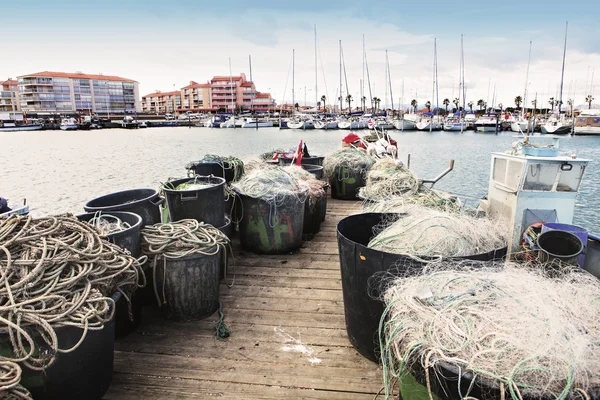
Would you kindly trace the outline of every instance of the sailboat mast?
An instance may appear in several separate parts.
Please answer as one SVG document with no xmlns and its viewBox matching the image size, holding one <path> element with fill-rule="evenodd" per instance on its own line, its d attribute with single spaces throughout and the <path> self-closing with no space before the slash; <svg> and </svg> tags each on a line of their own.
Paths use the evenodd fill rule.
<svg viewBox="0 0 600 400">
<path fill-rule="evenodd" d="M 562 68 L 561 74 L 560 89 L 559 104 L 558 108 L 559 114 L 560 116 L 562 101 L 563 88 L 564 78 L 565 60 L 566 56 L 567 36 L 568 24 L 568 20 L 566 23 L 565 32 L 565 36 L 563 53 Z"/>
<path fill-rule="evenodd" d="M 343 103 L 342 84 L 342 51 L 341 40 L 339 40 L 339 54 L 340 74 L 340 82 L 339 91 L 340 95 L 339 97 L 340 103 L 340 114 L 342 111 L 343 107 Z"/>
<path fill-rule="evenodd" d="M 433 60 L 434 64 L 433 69 L 433 75 L 432 84 L 433 82 L 432 89 L 432 98 L 431 100 L 432 106 L 435 99 L 435 88 L 436 84 L 435 79 L 435 72 L 436 52 L 436 38 L 434 38 L 434 56 Z M 430 127 L 431 129 L 431 125 L 430 123 Z"/>
<path fill-rule="evenodd" d="M 527 69 L 526 74 L 525 86 L 524 91 L 524 95 L 522 111 L 522 115 L 524 118 L 525 112 L 525 108 L 527 105 L 526 101 L 527 101 L 528 84 L 528 80 L 530 64 L 531 55 L 532 41 L 530 41 L 529 52 Z"/>
<path fill-rule="evenodd" d="M 386 63 L 385 76 L 385 80 L 384 87 L 385 89 L 384 102 L 385 100 L 384 107 L 386 111 L 388 108 L 388 96 L 387 98 L 388 92 L 388 71 L 389 67 L 388 62 L 388 57 L 387 48 L 385 52 L 386 56 Z"/>
<path fill-rule="evenodd" d="M 365 38 L 363 33 L 362 37 L 363 41 L 362 40 L 363 50 L 363 55 L 362 62 L 363 60 L 362 67 L 362 72 L 361 91 L 361 103 L 363 103 L 363 98 L 365 94 L 364 90 L 365 76 Z M 363 113 L 364 111 L 364 103 L 363 105 Z"/>
<path fill-rule="evenodd" d="M 391 73 L 389 65 L 389 60 L 387 52 L 387 49 L 386 51 L 386 61 L 388 73 L 388 79 L 389 85 L 390 95 L 392 110 L 392 115 L 394 112 L 394 100 L 392 90 Z"/>
<path fill-rule="evenodd" d="M 373 112 L 374 107 L 370 81 L 370 76 L 368 66 L 368 61 L 366 57 L 366 50 L 364 53 L 364 59 L 367 77 L 368 82 L 369 94 L 371 104 L 371 108 Z"/>
<path fill-rule="evenodd" d="M 292 68 L 292 115 L 294 115 L 295 111 L 295 49 L 293 49 Z"/>
<path fill-rule="evenodd" d="M 315 23 L 314 27 L 315 57 L 315 108 L 317 104 L 318 102 L 318 76 L 317 55 L 317 36 L 316 25 Z M 325 105 L 322 106 L 325 107 Z"/>
<path fill-rule="evenodd" d="M 465 84 L 465 80 L 464 76 L 465 72 L 464 53 L 463 40 L 463 36 L 461 33 L 461 51 L 462 71 L 462 104 L 463 112 L 465 112 L 466 93 Z"/>
<path fill-rule="evenodd" d="M 435 87 L 436 107 L 436 114 L 440 113 L 439 112 L 439 97 L 438 76 L 437 55 L 437 43 L 435 37 L 434 40 L 434 50 L 435 70 Z"/>
</svg>

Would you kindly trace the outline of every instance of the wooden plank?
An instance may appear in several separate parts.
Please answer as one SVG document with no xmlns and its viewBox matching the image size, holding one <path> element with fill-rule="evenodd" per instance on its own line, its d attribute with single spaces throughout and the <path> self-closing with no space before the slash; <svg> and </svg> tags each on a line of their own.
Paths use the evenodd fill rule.
<svg viewBox="0 0 600 400">
<path fill-rule="evenodd" d="M 339 257 L 335 257 L 334 261 L 329 261 L 311 260 L 312 257 L 297 256 L 290 256 L 285 259 L 267 259 L 245 257 L 236 260 L 234 268 L 242 267 L 251 268 L 255 267 L 272 268 L 288 268 L 314 270 L 339 270 Z"/>
<path fill-rule="evenodd" d="M 228 296 L 221 296 L 221 300 L 225 309 L 236 309 L 253 311 L 258 310 L 278 312 L 295 312 L 299 311 L 311 313 L 336 314 L 344 314 L 343 307 L 343 302 L 335 301 L 306 299 L 301 302 L 289 302 L 276 298 L 248 297 Z"/>
<path fill-rule="evenodd" d="M 193 399 L 219 398 L 225 400 L 255 399 L 268 400 L 294 399 L 317 400 L 373 400 L 373 394 L 344 392 L 337 392 L 325 390 L 321 390 L 278 387 L 274 386 L 201 380 L 197 379 L 180 379 L 174 380 L 170 377 L 147 375 L 134 375 L 123 373 L 115 373 L 109 390 L 103 399 L 108 400 L 129 400 L 150 399 L 154 400 Z"/>
<path fill-rule="evenodd" d="M 299 278 L 312 279 L 315 277 L 322 279 L 339 279 L 341 278 L 339 267 L 336 269 L 331 268 L 323 269 L 304 269 L 291 267 L 289 264 L 280 264 L 276 267 L 248 266 L 241 266 L 237 265 L 234 270 L 236 275 L 243 276 L 261 276 L 282 277 Z"/>
<path fill-rule="evenodd" d="M 322 367 L 318 365 L 295 365 L 260 364 L 245 361 L 242 359 L 236 360 L 204 358 L 140 353 L 131 353 L 115 351 L 115 372 L 125 371 L 130 374 L 165 376 L 183 379 L 201 379 L 205 380 L 298 388 L 311 388 L 321 390 L 333 390 L 343 392 L 368 393 L 376 393 L 381 385 L 381 372 L 371 364 L 361 368 L 344 368 Z M 326 379 L 322 374 L 327 374 Z"/>
<path fill-rule="evenodd" d="M 302 278 L 286 277 L 252 276 L 250 277 L 242 275 L 236 277 L 236 284 L 251 286 L 253 285 L 264 286 L 298 288 L 315 289 L 326 289 L 337 290 L 341 288 L 341 279 L 336 280 L 332 279 L 321 279 L 317 277 L 310 279 Z"/>
<path fill-rule="evenodd" d="M 328 300 L 342 302 L 343 300 L 341 286 L 337 289 L 327 289 L 278 287 L 254 285 L 244 285 L 236 280 L 233 287 L 229 288 L 222 284 L 220 290 L 221 296 L 235 296 L 242 299 L 246 297 L 251 297 L 274 298 L 293 303 L 298 304 L 302 301 L 294 301 L 298 300 L 312 299 L 317 300 Z"/>
</svg>

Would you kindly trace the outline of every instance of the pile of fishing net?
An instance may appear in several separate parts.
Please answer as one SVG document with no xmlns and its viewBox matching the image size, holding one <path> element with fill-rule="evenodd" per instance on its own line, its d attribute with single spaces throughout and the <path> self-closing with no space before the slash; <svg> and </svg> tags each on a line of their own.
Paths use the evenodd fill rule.
<svg viewBox="0 0 600 400">
<path fill-rule="evenodd" d="M 324 169 L 324 175 L 327 179 L 331 179 L 335 178 L 341 180 L 345 178 L 344 174 L 349 173 L 366 176 L 366 174 L 375 162 L 374 158 L 366 154 L 365 152 L 355 148 L 342 148 L 325 157 L 323 165 Z"/>
<path fill-rule="evenodd" d="M 367 247 L 391 253 L 404 254 L 413 256 L 448 257 L 467 256 L 485 253 L 508 246 L 508 229 L 506 224 L 502 219 L 483 217 L 479 218 L 468 213 L 449 213 L 422 206 L 414 205 L 404 214 L 376 228 L 376 234 L 369 243 Z"/>
<path fill-rule="evenodd" d="M 136 260 L 117 246 L 104 240 L 93 226 L 79 221 L 73 215 L 62 215 L 37 219 L 15 215 L 8 218 L 0 218 L 0 334 L 7 342 L 8 350 L 3 355 L 3 360 L 14 361 L 33 370 L 43 370 L 54 363 L 59 352 L 72 349 L 59 349 L 56 329 L 64 327 L 74 327 L 82 329 L 82 336 L 75 348 L 81 344 L 89 331 L 100 330 L 110 321 L 114 313 L 115 305 L 112 295 L 119 292 L 129 301 L 134 291 L 145 284 L 145 277 L 141 267 L 142 259 Z"/>
<path fill-rule="evenodd" d="M 416 194 L 419 190 L 420 184 L 415 174 L 403 165 L 401 161 L 386 157 L 378 160 L 374 163 L 367 174 L 366 183 L 365 187 L 359 188 L 359 197 L 365 200 L 374 201 L 378 201 L 390 198 L 394 196 L 408 196 Z"/>
<path fill-rule="evenodd" d="M 279 154 L 286 153 L 286 151 L 280 148 L 276 149 L 274 149 L 270 151 L 265 152 L 259 155 L 260 160 L 264 161 L 273 160 L 273 158 L 275 154 Z"/>
<path fill-rule="evenodd" d="M 207 177 L 197 175 L 184 182 L 174 185 L 172 181 L 168 181 L 168 182 L 164 184 L 164 188 L 172 190 L 184 191 L 191 190 L 197 190 L 204 189 L 215 186 L 219 184 L 217 179 L 213 177 Z"/>
<path fill-rule="evenodd" d="M 188 163 L 186 166 L 189 175 L 194 175 L 194 167 L 195 167 L 201 164 L 210 163 L 216 163 L 220 165 L 224 170 L 233 170 L 233 181 L 239 180 L 244 173 L 244 165 L 243 161 L 236 157 L 230 156 L 223 156 L 210 154 L 206 154 L 201 160 L 193 162 Z"/>
<path fill-rule="evenodd" d="M 387 396 L 392 393 L 393 381 L 408 372 L 417 375 L 430 393 L 444 388 L 451 398 L 506 399 L 597 399 L 600 393 L 600 281 L 589 273 L 559 264 L 526 264 L 464 261 L 431 263 L 418 270 L 401 265 L 390 275 L 380 277 L 386 286 L 383 296 L 387 309 L 381 323 L 380 345 Z M 462 393 L 448 393 L 449 387 L 460 386 L 463 379 Z"/>
<path fill-rule="evenodd" d="M 316 178 L 313 174 L 307 171 L 303 168 L 295 165 L 290 165 L 283 168 L 288 172 L 288 173 L 298 180 L 300 186 L 304 187 L 308 196 L 309 206 L 311 209 L 315 207 L 321 199 L 325 196 L 325 192 L 323 188 L 324 183 Z"/>
<path fill-rule="evenodd" d="M 113 215 L 107 214 L 103 214 L 100 210 L 94 214 L 94 216 L 87 223 L 95 228 L 102 236 L 106 236 L 126 230 L 132 227 L 130 224 Z"/>
<path fill-rule="evenodd" d="M 436 209 L 440 211 L 451 212 L 457 212 L 461 211 L 461 205 L 458 198 L 447 193 L 428 188 L 421 185 L 419 189 L 416 193 L 409 195 L 398 195 L 376 201 L 372 201 L 366 200 L 363 205 L 364 212 L 387 212 L 402 213 L 406 212 L 415 206 L 422 206 Z"/>
<path fill-rule="evenodd" d="M 232 186 L 236 193 L 263 200 L 272 204 L 277 205 L 282 204 L 287 201 L 290 197 L 294 197 L 303 203 L 308 198 L 308 187 L 304 184 L 284 167 L 268 165 L 262 168 L 254 168 L 247 172 L 239 181 L 235 182 Z"/>
</svg>

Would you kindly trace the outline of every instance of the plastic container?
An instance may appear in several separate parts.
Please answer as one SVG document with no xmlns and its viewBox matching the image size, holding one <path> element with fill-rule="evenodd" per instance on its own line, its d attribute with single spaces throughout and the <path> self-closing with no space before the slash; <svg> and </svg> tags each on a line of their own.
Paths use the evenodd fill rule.
<svg viewBox="0 0 600 400">
<path fill-rule="evenodd" d="M 553 157 L 558 156 L 559 152 L 559 148 L 550 147 L 536 148 L 538 147 L 523 146 L 522 151 L 524 156 L 525 155 L 544 157 Z"/>
<path fill-rule="evenodd" d="M 321 215 L 322 209 L 322 205 L 323 197 L 319 199 L 311 206 L 309 199 L 306 200 L 304 204 L 305 210 L 304 209 L 303 231 L 303 235 L 313 235 L 319 232 L 321 228 L 322 217 Z"/>
<path fill-rule="evenodd" d="M 317 178 L 315 179 L 321 179 L 323 176 L 323 167 L 319 165 L 302 164 L 302 168 L 304 169 L 312 174 Z"/>
<path fill-rule="evenodd" d="M 323 189 L 325 193 L 324 197 L 322 198 L 321 207 L 321 222 L 325 221 L 326 218 L 327 206 L 328 190 L 331 186 L 327 183 L 323 185 Z"/>
<path fill-rule="evenodd" d="M 169 211 L 170 221 L 178 221 L 184 219 L 194 219 L 218 227 L 225 225 L 224 217 L 226 210 L 224 196 L 224 191 L 225 179 L 212 176 L 197 176 L 194 178 L 183 178 L 168 182 L 169 187 L 176 187 L 180 184 L 194 180 L 198 183 L 212 185 L 196 189 L 188 190 L 176 190 L 163 187 Z"/>
<path fill-rule="evenodd" d="M 298 249 L 302 242 L 304 214 L 304 203 L 294 196 L 289 196 L 280 204 L 276 205 L 265 201 L 240 194 L 241 202 L 241 218 L 239 225 L 240 243 L 245 250 L 260 254 L 277 254 L 286 253 Z"/>
<path fill-rule="evenodd" d="M 198 163 L 187 170 L 192 172 L 196 175 L 205 176 L 209 176 L 211 175 L 225 179 L 226 182 L 232 182 L 235 176 L 235 171 L 232 165 L 227 160 L 222 163 L 212 162 Z"/>
<path fill-rule="evenodd" d="M 137 258 L 141 255 L 140 240 L 140 231 L 142 224 L 142 220 L 140 216 L 136 214 L 128 212 L 109 211 L 101 214 L 114 216 L 131 225 L 131 227 L 123 231 L 107 235 L 107 240 L 130 252 L 132 256 Z M 117 338 L 125 336 L 133 331 L 140 325 L 142 316 L 142 303 L 140 291 L 136 291 L 131 299 L 131 305 L 133 320 L 130 318 L 129 309 L 129 305 L 126 299 L 122 297 L 116 302 L 115 319 L 115 335 Z M 80 221 L 89 222 L 97 213 L 86 213 L 76 216 Z"/>
<path fill-rule="evenodd" d="M 176 259 L 167 258 L 165 262 L 161 257 L 158 261 L 154 278 L 156 291 L 162 304 L 161 308 L 167 319 L 178 321 L 189 321 L 203 319 L 210 316 L 218 309 L 219 301 L 219 273 L 223 248 L 213 255 L 193 254 Z"/>
<path fill-rule="evenodd" d="M 362 172 L 356 172 L 346 168 L 337 166 L 335 170 L 334 175 L 330 180 L 331 190 L 331 197 L 336 199 L 345 200 L 358 200 L 358 191 L 360 188 L 365 186 L 365 179 Z"/>
<path fill-rule="evenodd" d="M 537 239 L 538 253 L 538 259 L 542 262 L 546 262 L 556 260 L 569 264 L 576 264 L 580 254 L 583 250 L 583 242 L 574 234 L 569 232 L 557 230 L 550 230 L 540 234 Z"/>
<path fill-rule="evenodd" d="M 229 238 L 231 239 L 233 232 L 233 225 L 230 218 L 226 216 L 225 219 L 225 225 L 217 228 L 222 232 Z M 224 279 L 226 274 L 225 275 L 226 269 L 226 264 L 228 261 L 228 255 L 229 257 L 228 251 L 224 251 L 220 263 L 220 268 L 219 275 L 220 279 Z"/>
<path fill-rule="evenodd" d="M 133 189 L 109 194 L 89 201 L 84 207 L 84 211 L 93 213 L 100 211 L 106 212 L 111 211 L 125 211 L 134 213 L 140 216 L 143 222 L 142 227 L 146 225 L 152 225 L 161 222 L 161 215 L 159 207 L 164 202 L 164 198 L 159 197 L 158 192 L 153 189 Z"/>
<path fill-rule="evenodd" d="M 402 260 L 407 269 L 403 274 L 419 273 L 422 269 L 422 264 L 404 255 L 389 253 L 368 248 L 367 246 L 372 236 L 373 227 L 393 217 L 401 217 L 400 214 L 382 213 L 366 213 L 349 216 L 343 219 L 338 223 L 337 232 L 342 281 L 346 327 L 348 335 L 350 341 L 362 355 L 373 361 L 378 361 L 378 331 L 379 323 L 384 311 L 384 303 L 373 299 L 379 297 L 378 288 L 369 288 L 369 279 L 377 272 L 387 271 L 391 268 L 396 268 L 397 262 Z M 507 251 L 507 247 L 487 253 L 457 258 L 485 261 L 504 258 Z M 421 256 L 424 260 L 429 258 Z"/>
<path fill-rule="evenodd" d="M 85 399 L 98 400 L 102 398 L 107 391 L 112 381 L 114 355 L 115 321 L 113 317 L 101 330 L 88 330 L 86 337 L 78 348 L 68 353 L 58 353 L 56 360 L 52 365 L 42 371 L 32 370 L 20 363 L 22 370 L 21 384 L 31 392 L 33 399 L 40 400 L 76 400 Z M 81 338 L 83 330 L 72 326 L 64 326 L 55 329 L 60 349 L 68 349 L 74 346 Z M 1 334 L 0 339 L 0 350 L 11 352 L 10 340 L 7 334 Z M 121 297 L 121 293 L 117 293 L 111 297 L 117 302 Z"/>
<path fill-rule="evenodd" d="M 581 227 L 573 225 L 556 223 L 547 223 L 542 225 L 541 233 L 543 233 L 552 230 L 558 230 L 567 232 L 572 233 L 576 236 L 582 241 L 583 245 L 583 249 L 581 253 L 578 258 L 578 265 L 583 266 L 585 262 L 588 238 L 588 234 L 587 230 Z"/>
<path fill-rule="evenodd" d="M 324 157 L 320 156 L 315 156 L 311 157 L 303 157 L 301 160 L 301 164 L 304 165 L 310 164 L 311 165 L 317 165 L 322 166 L 323 164 Z M 286 158 L 280 157 L 278 158 L 279 162 L 279 165 L 290 165 L 292 162 L 293 158 Z"/>
</svg>

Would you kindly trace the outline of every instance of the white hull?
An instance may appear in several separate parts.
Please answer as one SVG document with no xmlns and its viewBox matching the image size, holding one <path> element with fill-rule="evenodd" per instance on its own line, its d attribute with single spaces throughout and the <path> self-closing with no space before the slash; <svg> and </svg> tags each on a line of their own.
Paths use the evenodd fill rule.
<svg viewBox="0 0 600 400">
<path fill-rule="evenodd" d="M 415 130 L 416 128 L 416 123 L 413 121 L 408 120 L 404 119 L 399 119 L 401 120 L 395 120 L 394 123 L 395 128 L 399 130 Z"/>
<path fill-rule="evenodd" d="M 268 127 L 273 127 L 273 122 L 271 121 L 261 121 L 257 123 L 255 122 L 247 122 L 242 125 L 242 128 L 254 128 L 259 127 L 257 128 Z"/>
<path fill-rule="evenodd" d="M 511 130 L 515 132 L 520 132 L 518 131 L 527 132 L 528 127 L 529 125 L 529 132 L 533 132 L 534 131 L 536 126 L 535 122 L 528 123 L 530 122 L 528 121 L 518 121 L 511 123 Z"/>
<path fill-rule="evenodd" d="M 433 131 L 437 130 L 441 130 L 442 126 L 438 123 L 437 122 L 425 121 L 419 121 L 416 125 L 417 129 L 421 131 L 427 131 L 431 130 Z"/>
<path fill-rule="evenodd" d="M 569 134 L 571 131 L 571 124 L 565 124 L 561 123 L 555 124 L 549 124 L 547 123 L 542 126 L 541 127 L 541 132 L 544 134 Z"/>
<path fill-rule="evenodd" d="M 73 124 L 61 124 L 60 127 L 60 129 L 65 131 L 70 130 L 76 130 L 78 129 L 77 125 Z"/>
<path fill-rule="evenodd" d="M 8 132 L 25 131 L 29 131 L 40 130 L 44 127 L 43 126 L 42 124 L 30 124 L 32 125 L 14 126 L 8 126 L 0 127 L 0 132 Z"/>
<path fill-rule="evenodd" d="M 385 130 L 395 129 L 395 125 L 391 123 L 387 122 L 381 122 L 376 125 L 378 129 Z"/>
<path fill-rule="evenodd" d="M 444 123 L 443 128 L 444 131 L 463 131 L 467 129 L 467 124 L 465 123 Z"/>
<path fill-rule="evenodd" d="M 576 126 L 574 132 L 575 135 L 600 135 L 600 127 L 589 126 L 579 127 Z"/>
<path fill-rule="evenodd" d="M 327 130 L 334 129 L 338 129 L 338 122 L 336 121 L 329 121 L 325 122 L 321 121 L 315 121 L 314 124 L 315 129 L 322 129 Z"/>
<path fill-rule="evenodd" d="M 314 124 L 310 121 L 301 121 L 303 122 L 291 123 L 293 122 L 288 122 L 287 126 L 291 129 L 302 129 L 304 130 L 309 129 L 313 129 L 315 128 Z"/>
<path fill-rule="evenodd" d="M 485 132 L 489 133 L 496 132 L 496 125 L 480 125 L 482 126 L 477 126 L 476 129 L 477 132 Z"/>
</svg>

